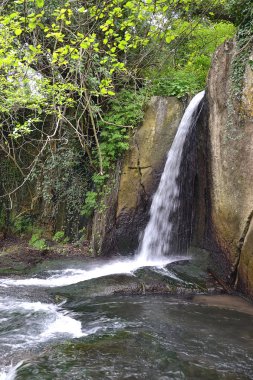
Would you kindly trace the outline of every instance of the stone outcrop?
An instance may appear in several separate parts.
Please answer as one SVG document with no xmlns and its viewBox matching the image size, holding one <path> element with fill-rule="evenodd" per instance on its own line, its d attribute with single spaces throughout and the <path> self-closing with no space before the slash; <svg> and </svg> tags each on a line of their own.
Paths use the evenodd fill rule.
<svg viewBox="0 0 253 380">
<path fill-rule="evenodd" d="M 209 76 L 205 101 L 197 127 L 192 136 L 193 141 L 185 149 L 182 173 L 191 177 L 189 188 L 194 193 L 189 195 L 188 187 L 184 185 L 184 219 L 190 201 L 194 206 L 194 211 L 189 217 L 193 244 L 211 251 L 215 270 L 225 285 L 233 286 L 237 290 L 242 291 L 253 298 L 253 72 L 249 64 L 246 68 L 240 96 L 238 96 L 238 81 L 233 74 L 233 59 L 237 55 L 235 41 L 230 41 L 222 45 L 215 54 Z M 114 253 L 132 253 L 138 245 L 138 239 L 148 220 L 148 214 L 152 197 L 158 185 L 163 169 L 167 154 L 181 119 L 184 107 L 182 103 L 174 98 L 155 98 L 151 100 L 145 115 L 144 123 L 132 136 L 130 148 L 123 160 L 120 172 L 115 173 L 115 180 L 112 193 L 108 195 L 111 206 L 101 214 L 102 226 L 98 248 L 103 254 Z M 197 145 L 197 149 L 192 154 L 192 147 Z M 186 178 L 184 184 L 190 182 Z"/>
<path fill-rule="evenodd" d="M 182 116 L 184 109 L 183 103 L 174 97 L 160 98 L 162 97 L 153 97 L 150 102 L 145 113 L 144 121 L 141 127 L 135 132 L 130 141 L 130 148 L 123 159 L 120 176 L 116 175 L 116 180 L 114 183 L 112 192 L 113 196 L 109 195 L 109 202 L 107 210 L 95 216 L 95 221 L 102 220 L 101 226 L 97 239 L 92 240 L 97 242 L 92 244 L 96 251 L 105 255 L 116 253 L 131 253 L 137 248 L 139 236 L 143 230 L 148 220 L 148 214 L 152 197 L 158 185 L 165 164 L 167 153 L 172 143 Z M 93 227 L 93 231 L 98 231 L 98 222 Z"/>
<path fill-rule="evenodd" d="M 212 248 L 216 252 L 215 261 L 225 259 L 227 265 L 225 268 L 226 276 L 236 288 L 253 296 L 253 158 L 253 73 L 249 65 L 246 68 L 241 98 L 235 96 L 235 92 L 232 72 L 233 58 L 236 53 L 235 41 L 232 41 L 221 46 L 214 55 L 213 62 L 209 75 L 207 97 L 209 110 L 208 129 L 210 145 L 207 157 L 208 161 L 209 209 L 206 207 L 206 228 L 204 240 L 206 248 Z M 217 255 L 218 250 L 220 254 L 220 259 Z"/>
<path fill-rule="evenodd" d="M 165 164 L 167 153 L 172 143 L 183 113 L 183 104 L 174 97 L 165 98 L 153 97 L 146 112 L 144 121 L 141 127 L 133 137 L 130 149 L 125 158 L 123 163 L 118 195 L 118 201 L 116 215 L 116 233 L 118 244 L 118 249 L 128 251 L 136 248 L 139 235 L 146 225 L 152 196 L 156 190 Z"/>
</svg>

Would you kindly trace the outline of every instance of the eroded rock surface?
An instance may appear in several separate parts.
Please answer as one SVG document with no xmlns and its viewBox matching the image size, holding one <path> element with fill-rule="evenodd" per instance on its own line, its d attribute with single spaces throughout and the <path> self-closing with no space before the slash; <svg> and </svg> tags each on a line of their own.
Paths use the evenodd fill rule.
<svg viewBox="0 0 253 380">
<path fill-rule="evenodd" d="M 235 284 L 237 288 L 253 296 L 253 187 L 253 121 L 252 117 L 253 111 L 253 72 L 249 65 L 246 68 L 241 98 L 235 95 L 235 85 L 232 73 L 233 57 L 237 54 L 235 43 L 231 41 L 221 46 L 215 54 L 208 82 L 208 91 L 207 95 L 209 106 L 209 119 L 208 123 L 210 142 L 210 193 L 211 209 L 210 214 L 213 236 L 220 250 L 224 255 L 229 264 L 227 274 Z"/>
</svg>

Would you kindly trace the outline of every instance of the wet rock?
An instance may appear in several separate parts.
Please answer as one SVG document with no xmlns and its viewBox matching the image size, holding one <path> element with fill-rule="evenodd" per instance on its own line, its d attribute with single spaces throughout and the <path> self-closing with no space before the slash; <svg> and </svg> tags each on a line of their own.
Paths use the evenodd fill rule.
<svg viewBox="0 0 253 380">
<path fill-rule="evenodd" d="M 89 280 L 72 285 L 55 288 L 49 291 L 55 298 L 56 302 L 61 302 L 67 298 L 69 305 L 77 304 L 92 297 L 115 295 L 138 295 L 159 294 L 186 295 L 200 293 L 208 293 L 209 278 L 206 272 L 205 277 L 201 271 L 196 270 L 198 264 L 192 264 L 191 261 L 183 260 L 168 265 L 167 269 L 163 269 L 148 267 L 138 269 L 134 274 L 114 274 Z"/>
<path fill-rule="evenodd" d="M 117 250 L 132 251 L 137 245 L 140 232 L 144 229 L 148 219 L 148 214 L 152 196 L 156 190 L 161 176 L 166 159 L 167 153 L 172 143 L 182 116 L 184 107 L 182 103 L 174 97 L 165 98 L 153 97 L 146 112 L 144 121 L 141 127 L 133 137 L 130 148 L 123 162 L 118 195 L 118 203 L 116 213 L 116 225 L 115 232 L 117 244 Z"/>
<path fill-rule="evenodd" d="M 233 66 L 233 59 L 237 53 L 235 41 L 230 41 L 219 48 L 215 54 L 209 76 L 207 97 L 209 112 L 207 134 L 206 138 L 209 142 L 209 151 L 206 158 L 208 162 L 206 191 L 201 196 L 205 200 L 202 205 L 206 210 L 202 215 L 203 237 L 201 245 L 212 251 L 219 273 L 225 281 L 253 297 L 253 224 L 252 220 L 253 214 L 253 193 L 252 189 L 253 177 L 253 121 L 252 117 L 253 101 L 253 76 L 252 69 L 247 64 L 242 85 L 241 96 L 235 96 L 235 79 L 232 74 Z"/>
<path fill-rule="evenodd" d="M 218 307 L 219 308 L 234 310 L 238 312 L 245 313 L 251 315 L 253 315 L 253 305 L 245 300 L 237 296 L 223 295 L 197 295 L 193 297 L 193 302 L 198 304 Z"/>
<path fill-rule="evenodd" d="M 92 246 L 95 251 L 104 255 L 108 255 L 116 253 L 127 253 L 134 252 L 138 244 L 139 235 L 143 230 L 147 222 L 151 199 L 158 185 L 166 159 L 167 153 L 172 143 L 182 116 L 184 108 L 183 103 L 174 97 L 163 98 L 159 97 L 153 97 L 146 111 L 144 121 L 142 125 L 133 135 L 130 140 L 130 147 L 125 156 L 122 163 L 121 172 L 117 169 L 113 175 L 110 194 L 106 195 L 104 202 L 106 206 L 104 210 L 98 212 L 95 216 L 93 225 L 92 242 Z"/>
</svg>

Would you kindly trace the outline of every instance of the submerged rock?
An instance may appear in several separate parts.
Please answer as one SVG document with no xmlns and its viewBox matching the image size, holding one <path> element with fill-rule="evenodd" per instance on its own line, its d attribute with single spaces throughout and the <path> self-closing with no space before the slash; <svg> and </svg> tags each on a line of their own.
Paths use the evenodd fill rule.
<svg viewBox="0 0 253 380">
<path fill-rule="evenodd" d="M 138 295 L 159 294 L 182 295 L 192 295 L 198 293 L 207 293 L 215 291 L 220 292 L 220 287 L 211 279 L 207 272 L 204 273 L 197 263 L 194 264 L 191 260 L 181 260 L 170 264 L 165 268 L 144 267 L 137 270 L 132 274 L 113 274 L 80 282 L 76 284 L 50 289 L 50 294 L 54 296 L 57 303 L 67 299 L 69 305 L 79 304 L 93 297 L 115 295 Z"/>
</svg>

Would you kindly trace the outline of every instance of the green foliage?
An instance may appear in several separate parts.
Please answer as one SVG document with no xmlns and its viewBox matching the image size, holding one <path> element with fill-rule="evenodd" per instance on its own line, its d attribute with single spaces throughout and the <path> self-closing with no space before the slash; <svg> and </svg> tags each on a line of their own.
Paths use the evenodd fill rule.
<svg viewBox="0 0 253 380">
<path fill-rule="evenodd" d="M 64 240 L 65 235 L 64 231 L 57 231 L 54 235 L 52 239 L 53 241 L 60 242 Z"/>
<path fill-rule="evenodd" d="M 57 231 L 54 235 L 52 239 L 54 241 L 58 243 L 62 243 L 65 244 L 67 243 L 69 239 L 66 237 L 65 236 L 65 232 L 63 231 Z"/>
<path fill-rule="evenodd" d="M 177 53 L 173 60 L 165 63 L 161 71 L 153 71 L 148 74 L 152 82 L 153 91 L 155 95 L 172 96 L 176 96 L 180 98 L 186 95 L 191 95 L 199 91 L 205 87 L 206 83 L 206 78 L 211 62 L 212 55 L 216 48 L 225 40 L 233 36 L 235 29 L 231 23 L 226 22 L 212 23 L 204 21 L 193 26 L 186 22 L 184 24 L 184 28 L 193 28 L 190 38 L 184 40 L 177 49 Z M 174 33 L 179 34 L 182 27 L 180 19 L 177 25 L 174 26 L 180 29 Z M 162 59 L 162 53 L 160 59 Z"/>
<path fill-rule="evenodd" d="M 85 216 L 91 215 L 94 208 L 99 207 L 99 197 L 107 191 L 106 182 L 115 167 L 115 163 L 128 148 L 129 132 L 140 124 L 143 118 L 144 104 L 149 94 L 182 96 L 194 93 L 204 87 L 212 53 L 218 45 L 233 34 L 234 28 L 227 22 L 215 21 L 216 15 L 222 16 L 226 1 L 203 0 L 149 0 L 145 1 L 131 0 L 93 1 L 69 0 L 17 0 L 6 2 L 0 13 L 0 152 L 7 164 L 0 182 L 0 191 L 5 200 L 6 208 L 24 197 L 16 197 L 23 187 L 31 199 L 31 214 L 40 206 L 43 211 L 39 219 L 45 219 L 69 236 L 78 236 L 80 211 Z M 24 230 L 21 221 L 17 222 L 17 230 Z M 15 167 L 15 173 L 9 173 Z M 61 218 L 61 225 L 56 224 Z"/>
<path fill-rule="evenodd" d="M 232 16 L 236 25 L 240 26 L 245 25 L 252 21 L 253 13 L 252 0 L 228 0 L 226 6 L 226 8 L 228 11 Z"/>
<path fill-rule="evenodd" d="M 21 216 L 19 217 L 14 219 L 13 226 L 14 232 L 18 234 L 29 233 L 31 233 L 33 228 L 32 225 L 32 221 L 30 216 Z"/>
<path fill-rule="evenodd" d="M 5 226 L 6 222 L 5 213 L 3 207 L 0 207 L 0 232 Z"/>
<path fill-rule="evenodd" d="M 118 94 L 114 98 L 110 100 L 109 104 L 110 108 L 106 114 L 104 119 L 106 122 L 114 124 L 116 126 L 128 126 L 135 127 L 141 123 L 144 115 L 143 108 L 148 98 L 148 94 L 145 89 L 141 89 L 137 91 L 132 89 L 124 89 L 117 93 Z"/>
<path fill-rule="evenodd" d="M 39 8 L 43 8 L 44 4 L 44 0 L 36 0 L 36 6 Z"/>
<path fill-rule="evenodd" d="M 96 208 L 98 204 L 98 193 L 93 191 L 88 191 L 86 194 L 85 202 L 81 210 L 81 215 L 87 217 L 91 216 L 93 212 Z"/>
<path fill-rule="evenodd" d="M 253 10 L 251 2 L 252 1 L 242 0 L 235 4 L 234 0 L 229 2 L 232 10 L 238 7 L 242 12 L 238 14 L 238 18 L 237 21 L 239 25 L 236 36 L 236 46 L 237 52 L 233 58 L 232 67 L 232 95 L 236 98 L 240 100 L 241 96 L 242 89 L 245 70 L 247 64 L 251 65 L 249 58 L 252 51 L 253 43 L 252 37 L 253 17 Z"/>
<path fill-rule="evenodd" d="M 49 248 L 48 247 L 46 241 L 43 237 L 42 239 L 42 230 L 37 229 L 37 231 L 33 233 L 31 239 L 29 241 L 29 245 L 34 248 L 37 249 L 41 250 Z"/>
<path fill-rule="evenodd" d="M 99 121 L 100 133 L 100 147 L 103 159 L 103 167 L 107 173 L 112 164 L 120 157 L 122 153 L 128 149 L 129 131 L 130 130 L 136 127 L 142 122 L 144 114 L 144 106 L 147 100 L 147 92 L 143 90 L 136 91 L 123 89 L 109 103 L 109 109 L 105 114 L 103 120 Z"/>
<path fill-rule="evenodd" d="M 188 70 L 179 70 L 177 71 L 171 72 L 169 76 L 153 80 L 153 87 L 152 92 L 153 90 L 154 95 L 165 96 L 175 96 L 181 98 L 188 94 L 192 95 L 199 91 L 202 87 L 203 89 L 202 80 L 200 83 L 198 76 L 194 73 L 189 73 Z"/>
<path fill-rule="evenodd" d="M 19 136 L 28 133 L 36 128 L 38 122 L 43 120 L 42 115 L 54 115 L 61 118 L 64 107 L 73 107 L 77 104 L 76 99 L 80 99 L 88 92 L 96 96 L 104 97 L 113 96 L 115 92 L 114 76 L 118 73 L 127 73 L 127 68 L 121 55 L 146 45 L 155 32 L 149 24 L 148 40 L 146 35 L 137 34 L 135 28 L 140 24 L 146 23 L 154 12 L 158 14 L 163 11 L 163 5 L 154 1 L 144 2 L 119 0 L 115 0 L 109 3 L 105 2 L 98 5 L 94 2 L 78 7 L 81 1 L 68 2 L 50 7 L 41 0 L 32 1 L 28 0 L 18 0 L 15 4 L 7 6 L 0 16 L 0 67 L 2 74 L 0 80 L 0 92 L 1 96 L 0 111 L 5 113 L 14 112 L 22 108 L 29 110 L 29 123 L 20 123 L 17 117 L 13 119 L 12 126 L 12 134 Z M 85 13 L 87 28 L 83 28 L 82 22 Z M 40 65 L 44 61 L 44 66 L 49 66 L 49 71 Z M 68 72 L 67 81 L 64 81 L 64 73 Z M 83 78 L 80 82 L 80 73 Z"/>
<path fill-rule="evenodd" d="M 101 206 L 99 200 L 103 195 L 106 190 L 106 181 L 108 180 L 110 171 L 114 169 L 115 163 L 128 148 L 129 132 L 136 127 L 142 122 L 144 115 L 144 106 L 147 101 L 148 97 L 147 91 L 145 89 L 137 91 L 125 89 L 116 94 L 116 95 L 108 104 L 109 109 L 104 115 L 103 119 L 98 122 L 100 130 L 100 148 L 103 160 L 103 175 L 96 173 L 92 176 L 92 185 L 93 191 L 87 191 L 85 201 L 81 213 L 82 215 L 87 217 L 91 216 L 94 210 Z M 97 151 L 94 158 L 97 159 Z"/>
<path fill-rule="evenodd" d="M 0 112 L 13 115 L 9 124 L 9 136 L 15 138 L 26 135 L 39 128 L 46 115 L 54 115 L 57 124 L 65 115 L 65 108 L 70 109 L 83 103 L 84 110 L 90 95 L 96 96 L 98 100 L 109 98 L 114 95 L 118 78 L 125 78 L 138 75 L 139 58 L 146 64 L 141 51 L 148 50 L 144 56 L 150 57 L 148 51 L 160 45 L 162 50 L 158 49 L 154 55 L 155 61 L 160 53 L 165 58 L 168 54 L 170 46 L 181 66 L 186 57 L 190 55 L 189 62 L 193 64 L 193 70 L 196 56 L 210 54 L 221 40 L 231 34 L 231 25 L 223 23 L 213 24 L 206 22 L 206 14 L 197 14 L 204 2 L 199 0 L 192 1 L 181 0 L 175 5 L 173 0 L 167 4 L 162 1 L 115 0 L 101 3 L 89 2 L 84 7 L 82 1 L 64 2 L 45 4 L 43 0 L 20 0 L 8 5 L 0 15 L 0 67 L 1 71 L 0 82 Z M 216 7 L 215 2 L 208 1 L 209 14 Z M 26 109 L 26 120 L 20 120 L 20 109 Z M 83 17 L 87 26 L 83 28 L 82 21 Z M 149 67 L 154 67 L 149 62 Z"/>
<path fill-rule="evenodd" d="M 49 154 L 45 160 L 40 161 L 32 176 L 32 180 L 37 183 L 36 193 L 43 201 L 44 206 L 41 218 L 46 220 L 50 217 L 51 223 L 56 223 L 57 216 L 64 217 L 64 225 L 58 226 L 65 230 L 66 234 L 74 239 L 78 234 L 78 222 L 81 208 L 83 204 L 83 198 L 87 188 L 88 178 L 90 175 L 87 162 L 83 159 L 83 153 L 78 145 L 76 145 L 71 135 L 65 135 L 68 140 L 68 145 L 57 148 L 53 154 Z M 40 170 L 43 166 L 43 171 Z"/>
</svg>

